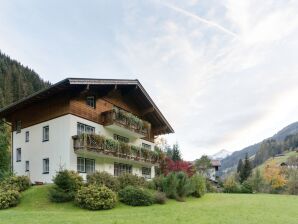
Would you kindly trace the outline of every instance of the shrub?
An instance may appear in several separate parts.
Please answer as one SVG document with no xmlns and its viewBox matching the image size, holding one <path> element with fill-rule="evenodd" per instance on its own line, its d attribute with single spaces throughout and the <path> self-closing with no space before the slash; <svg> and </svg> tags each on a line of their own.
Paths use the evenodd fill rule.
<svg viewBox="0 0 298 224">
<path fill-rule="evenodd" d="M 50 200 L 54 202 L 65 202 L 73 200 L 75 196 L 76 191 L 83 185 L 83 180 L 82 178 L 77 172 L 65 170 L 60 170 L 53 179 L 55 186 L 50 190 L 49 195 Z"/>
<path fill-rule="evenodd" d="M 53 179 L 53 181 L 58 187 L 62 189 L 66 192 L 74 192 L 80 188 L 83 184 L 83 179 L 77 172 L 73 171 L 65 170 L 60 170 Z"/>
<path fill-rule="evenodd" d="M 234 176 L 229 176 L 224 182 L 223 186 L 224 188 L 224 192 L 227 193 L 239 193 L 241 191 L 240 186 L 236 181 Z"/>
<path fill-rule="evenodd" d="M 159 191 L 163 191 L 163 182 L 165 177 L 161 175 L 162 176 L 157 176 L 152 179 L 149 183 L 149 188 L 155 190 Z"/>
<path fill-rule="evenodd" d="M 165 193 L 161 192 L 159 192 L 159 191 L 155 193 L 154 198 L 154 203 L 159 204 L 165 204 L 166 202 L 166 197 Z"/>
<path fill-rule="evenodd" d="M 128 205 L 135 206 L 147 206 L 152 205 L 154 200 L 152 194 L 146 190 L 136 187 L 132 186 L 128 186 L 123 189 L 119 191 L 119 197 L 120 201 Z"/>
<path fill-rule="evenodd" d="M 7 191 L 0 190 L 0 209 L 3 209 L 16 206 L 19 203 L 20 199 L 20 193 L 18 191 L 14 190 L 5 190 Z"/>
<path fill-rule="evenodd" d="M 27 190 L 30 186 L 31 184 L 30 179 L 26 176 L 10 176 L 1 183 L 1 188 L 7 190 L 13 190 L 11 189 L 21 192 Z"/>
<path fill-rule="evenodd" d="M 82 208 L 85 208 L 91 210 L 106 210 L 115 207 L 116 203 L 116 194 L 111 190 L 105 186 L 100 186 L 88 185 L 90 186 L 83 187 L 79 190 L 78 190 L 76 194 L 75 201 L 78 206 Z"/>
<path fill-rule="evenodd" d="M 141 177 L 139 177 L 136 175 L 131 174 L 127 173 L 122 173 L 118 178 L 119 183 L 120 187 L 120 189 L 123 189 L 128 186 L 143 187 L 147 184 L 145 178 Z"/>
<path fill-rule="evenodd" d="M 192 187 L 190 181 L 190 180 L 186 174 L 183 172 L 181 171 L 176 174 L 176 175 L 178 183 L 177 186 L 177 199 L 183 201 L 183 198 L 188 195 L 192 191 Z"/>
<path fill-rule="evenodd" d="M 217 193 L 219 191 L 216 186 L 215 186 L 210 182 L 212 181 L 205 180 L 206 184 L 206 192 L 213 193 Z"/>
<path fill-rule="evenodd" d="M 163 190 L 168 198 L 176 199 L 177 197 L 177 190 L 178 182 L 176 174 L 173 172 L 171 173 L 163 179 L 163 181 L 162 186 Z"/>
<path fill-rule="evenodd" d="M 198 174 L 197 174 L 191 177 L 192 192 L 190 193 L 195 197 L 202 197 L 206 192 L 206 180 L 202 175 Z"/>
<path fill-rule="evenodd" d="M 50 201 L 59 203 L 63 202 L 67 202 L 73 200 L 74 198 L 74 192 L 64 192 L 66 191 L 56 186 L 52 187 L 49 192 L 49 197 Z"/>
<path fill-rule="evenodd" d="M 241 186 L 241 193 L 253 193 L 253 188 L 250 182 L 248 181 L 244 181 Z"/>
<path fill-rule="evenodd" d="M 119 183 L 118 179 L 106 172 L 95 172 L 95 173 L 88 175 L 87 176 L 87 181 L 88 185 L 95 185 L 99 186 L 100 185 L 104 185 L 115 192 L 118 192 L 119 190 Z"/>
<path fill-rule="evenodd" d="M 289 172 L 289 176 L 287 184 L 288 193 L 294 195 L 298 195 L 298 170 L 290 169 Z"/>
</svg>

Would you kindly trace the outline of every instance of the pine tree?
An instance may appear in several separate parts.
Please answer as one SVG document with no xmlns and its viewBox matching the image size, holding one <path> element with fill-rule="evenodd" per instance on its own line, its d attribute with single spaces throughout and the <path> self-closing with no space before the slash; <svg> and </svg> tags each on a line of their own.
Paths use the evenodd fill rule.
<svg viewBox="0 0 298 224">
<path fill-rule="evenodd" d="M 242 159 L 239 159 L 237 167 L 237 173 L 239 174 L 241 171 L 243 167 L 243 164 Z"/>
<path fill-rule="evenodd" d="M 246 180 L 247 180 L 250 175 L 251 175 L 252 169 L 251 162 L 249 161 L 248 154 L 246 154 L 245 160 L 239 175 L 240 179 L 240 183 L 242 183 Z"/>
<path fill-rule="evenodd" d="M 172 154 L 172 160 L 175 161 L 180 161 L 182 160 L 180 151 L 178 143 L 177 143 L 173 145 Z"/>
</svg>

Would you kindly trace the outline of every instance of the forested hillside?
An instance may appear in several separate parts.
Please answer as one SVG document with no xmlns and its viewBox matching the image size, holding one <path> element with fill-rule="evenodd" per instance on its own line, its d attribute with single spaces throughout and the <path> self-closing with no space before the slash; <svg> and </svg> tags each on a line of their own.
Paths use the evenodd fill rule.
<svg viewBox="0 0 298 224">
<path fill-rule="evenodd" d="M 50 85 L 50 83 L 43 80 L 33 70 L 29 68 L 24 66 L 15 60 L 12 60 L 11 58 L 0 52 L 0 108 L 1 108 L 24 97 L 29 95 L 33 93 Z"/>
<path fill-rule="evenodd" d="M 236 167 L 239 159 L 244 159 L 246 154 L 250 157 L 254 157 L 253 161 L 255 166 L 262 164 L 265 161 L 272 156 L 281 153 L 286 150 L 291 149 L 298 147 L 298 121 L 289 125 L 271 137 L 261 142 L 245 148 L 239 151 L 234 152 L 233 154 L 227 157 L 221 161 L 222 166 L 220 171 L 223 172 Z"/>
<path fill-rule="evenodd" d="M 29 68 L 24 66 L 15 60 L 11 59 L 0 51 L 0 108 L 2 108 L 39 90 L 40 90 L 50 85 L 50 83 L 43 80 L 33 70 Z M 10 142 L 9 127 L 10 126 L 0 120 L 0 180 L 9 170 L 10 157 L 9 148 Z"/>
</svg>

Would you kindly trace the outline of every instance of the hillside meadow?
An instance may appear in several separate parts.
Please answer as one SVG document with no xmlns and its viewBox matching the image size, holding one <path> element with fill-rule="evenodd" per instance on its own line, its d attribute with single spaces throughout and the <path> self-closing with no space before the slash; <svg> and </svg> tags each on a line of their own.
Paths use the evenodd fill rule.
<svg viewBox="0 0 298 224">
<path fill-rule="evenodd" d="M 76 224 L 82 223 L 87 224 L 91 223 L 120 224 L 149 224 L 153 223 L 157 224 L 161 223 L 166 224 L 181 223 L 228 224 L 259 224 L 263 223 L 278 224 L 282 223 L 293 224 L 297 224 L 298 216 L 298 196 L 278 195 L 254 194 L 208 194 L 199 199 L 195 198 L 188 198 L 186 202 L 178 202 L 170 199 L 165 205 L 155 205 L 148 207 L 130 207 L 119 203 L 114 209 L 105 211 L 89 211 L 81 209 L 70 203 L 66 203 L 58 204 L 49 202 L 47 197 L 49 186 L 35 186 L 23 193 L 21 202 L 17 207 L 0 211 L 0 224 L 13 224 L 17 223 L 28 224 L 52 224 L 56 223 L 67 224 L 69 223 Z"/>
</svg>

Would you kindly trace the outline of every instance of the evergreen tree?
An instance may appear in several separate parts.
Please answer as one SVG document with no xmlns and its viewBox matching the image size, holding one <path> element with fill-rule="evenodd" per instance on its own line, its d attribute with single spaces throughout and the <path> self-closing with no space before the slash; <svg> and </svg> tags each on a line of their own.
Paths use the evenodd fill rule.
<svg viewBox="0 0 298 224">
<path fill-rule="evenodd" d="M 196 170 L 203 174 L 206 174 L 207 170 L 212 167 L 211 161 L 208 156 L 204 155 L 201 158 L 196 160 L 195 162 Z"/>
<path fill-rule="evenodd" d="M 242 159 L 239 159 L 237 167 L 237 173 L 239 174 L 241 171 L 243 167 L 243 164 Z"/>
<path fill-rule="evenodd" d="M 252 171 L 252 167 L 248 157 L 248 154 L 246 154 L 245 160 L 239 175 L 240 179 L 240 183 L 242 183 L 250 177 Z"/>
<path fill-rule="evenodd" d="M 180 161 L 182 160 L 181 155 L 181 154 L 178 143 L 177 143 L 173 145 L 172 154 L 172 160 L 175 161 Z"/>
<path fill-rule="evenodd" d="M 4 175 L 10 171 L 10 161 L 9 144 L 9 135 L 8 130 L 9 130 L 6 124 L 2 121 L 0 123 L 0 180 L 1 180 L 3 175 Z"/>
</svg>

